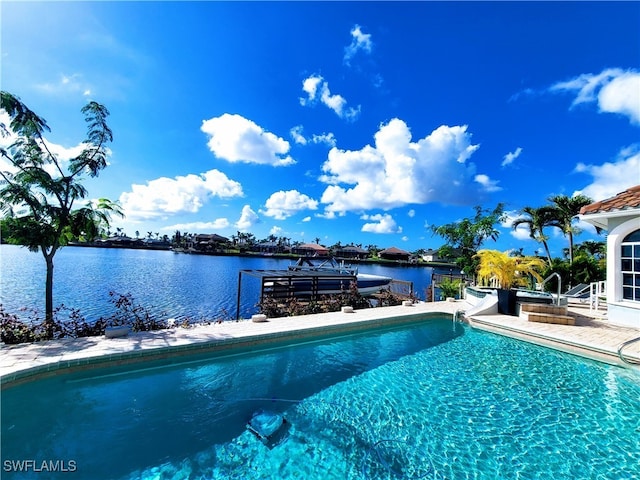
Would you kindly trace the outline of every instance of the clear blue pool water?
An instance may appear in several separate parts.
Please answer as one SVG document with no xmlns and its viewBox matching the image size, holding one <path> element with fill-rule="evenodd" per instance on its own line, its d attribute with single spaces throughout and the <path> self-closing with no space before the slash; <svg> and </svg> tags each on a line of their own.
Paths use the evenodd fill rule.
<svg viewBox="0 0 640 480">
<path fill-rule="evenodd" d="M 7 389 L 2 394 L 2 461 L 23 459 L 75 461 L 76 472 L 56 474 L 2 472 L 2 478 L 145 479 L 468 479 L 640 479 L 640 375 L 636 372 L 602 364 L 471 329 L 444 319 L 430 319 L 415 327 L 380 331 L 254 353 L 247 352 L 175 365 L 148 365 L 149 369 L 134 371 L 94 371 L 65 376 Z M 283 414 L 288 423 L 279 444 L 267 446 L 246 430 L 245 423 L 261 408 Z"/>
</svg>

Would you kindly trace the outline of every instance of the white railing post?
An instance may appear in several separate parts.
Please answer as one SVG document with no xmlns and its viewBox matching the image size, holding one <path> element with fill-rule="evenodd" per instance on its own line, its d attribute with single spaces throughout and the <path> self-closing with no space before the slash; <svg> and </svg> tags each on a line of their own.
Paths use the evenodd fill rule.
<svg viewBox="0 0 640 480">
<path fill-rule="evenodd" d="M 590 311 L 591 313 L 594 309 L 597 313 L 600 307 L 600 301 L 601 299 L 606 301 L 606 281 L 598 281 L 596 282 L 591 282 L 590 287 Z"/>
</svg>

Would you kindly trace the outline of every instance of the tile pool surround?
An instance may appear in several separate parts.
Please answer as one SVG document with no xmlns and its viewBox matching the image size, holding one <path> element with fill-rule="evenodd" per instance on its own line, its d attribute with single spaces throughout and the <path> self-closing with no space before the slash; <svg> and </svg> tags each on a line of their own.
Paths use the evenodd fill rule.
<svg viewBox="0 0 640 480">
<path fill-rule="evenodd" d="M 23 383 L 57 375 L 98 368 L 117 367 L 159 360 L 168 360 L 189 355 L 227 353 L 232 350 L 246 350 L 277 346 L 373 330 L 381 328 L 411 325 L 432 318 L 450 317 L 457 310 L 461 310 L 465 302 L 440 302 L 436 304 L 423 302 L 409 306 L 386 307 L 358 310 L 351 313 L 337 312 L 291 317 L 283 317 L 255 323 L 250 320 L 230 321 L 219 324 L 201 325 L 190 328 L 177 328 L 150 332 L 137 332 L 123 338 L 87 337 L 5 346 L 0 349 L 0 384 L 3 390 Z"/>
<path fill-rule="evenodd" d="M 352 313 L 340 312 L 270 319 L 266 322 L 255 323 L 250 320 L 233 321 L 196 327 L 134 333 L 125 338 L 88 337 L 0 347 L 0 384 L 3 389 L 38 379 L 84 370 L 109 367 L 121 367 L 137 363 L 177 359 L 190 355 L 207 355 L 224 354 L 234 350 L 245 351 L 362 332 L 383 328 L 410 325 L 432 318 L 453 316 L 456 311 L 466 309 L 469 305 L 463 301 L 450 302 L 420 303 L 412 305 L 357 310 Z M 617 346 L 627 340 L 640 336 L 640 330 L 622 327 L 616 328 L 605 323 L 573 326 L 538 324 L 503 315 L 473 317 L 469 322 L 472 327 L 615 365 L 629 367 L 617 357 Z M 636 351 L 631 352 L 632 356 L 640 360 L 640 344 Z"/>
</svg>

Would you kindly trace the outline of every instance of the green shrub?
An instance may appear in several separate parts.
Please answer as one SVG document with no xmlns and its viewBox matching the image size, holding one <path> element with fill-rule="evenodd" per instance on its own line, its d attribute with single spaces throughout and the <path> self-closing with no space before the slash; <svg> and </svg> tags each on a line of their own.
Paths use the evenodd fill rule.
<svg viewBox="0 0 640 480">
<path fill-rule="evenodd" d="M 460 294 L 460 287 L 462 282 L 458 279 L 454 280 L 450 279 L 444 279 L 438 286 L 442 293 L 442 295 L 445 299 L 449 297 L 458 298 Z"/>
</svg>

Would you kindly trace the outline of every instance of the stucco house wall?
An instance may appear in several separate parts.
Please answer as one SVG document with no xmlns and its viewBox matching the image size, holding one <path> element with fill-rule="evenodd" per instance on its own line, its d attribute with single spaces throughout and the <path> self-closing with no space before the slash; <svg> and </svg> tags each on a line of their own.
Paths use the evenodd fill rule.
<svg viewBox="0 0 640 480">
<path fill-rule="evenodd" d="M 609 220 L 609 232 L 607 236 L 607 288 L 606 292 L 607 298 L 608 318 L 613 322 L 640 328 L 640 302 L 636 302 L 623 299 L 622 290 L 622 275 L 620 267 L 621 259 L 621 244 L 625 237 L 631 233 L 640 229 L 640 210 L 633 215 L 613 218 Z"/>
<path fill-rule="evenodd" d="M 622 251 L 622 244 L 625 238 L 632 233 L 640 230 L 640 184 L 627 190 L 609 199 L 586 206 L 582 208 L 578 218 L 608 232 L 607 237 L 607 251 L 606 292 L 607 318 L 613 323 L 640 328 L 640 301 L 623 299 L 623 279 L 621 263 Z"/>
</svg>

